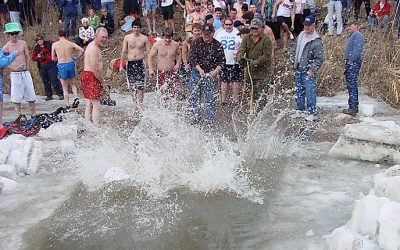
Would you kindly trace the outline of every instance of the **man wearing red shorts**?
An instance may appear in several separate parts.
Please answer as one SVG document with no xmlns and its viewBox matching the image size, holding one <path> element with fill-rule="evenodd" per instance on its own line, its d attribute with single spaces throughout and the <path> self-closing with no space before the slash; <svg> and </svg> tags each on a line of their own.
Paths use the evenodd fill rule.
<svg viewBox="0 0 400 250">
<path fill-rule="evenodd" d="M 157 62 L 158 80 L 158 87 L 162 89 L 164 93 L 166 93 L 173 98 L 177 98 L 179 94 L 179 86 L 178 88 L 179 80 L 178 74 L 177 72 L 181 64 L 181 51 L 178 43 L 172 40 L 173 33 L 168 27 L 164 33 L 164 38 L 153 45 L 150 52 L 148 57 L 149 71 L 150 76 L 154 75 L 153 57 L 157 55 L 156 64 Z"/>
<path fill-rule="evenodd" d="M 104 84 L 104 80 L 101 74 L 103 67 L 100 47 L 104 45 L 107 40 L 108 36 L 107 30 L 103 27 L 99 27 L 96 31 L 94 41 L 90 43 L 87 47 L 85 51 L 84 58 L 84 68 L 81 75 L 81 84 L 86 104 L 85 115 L 85 119 L 92 122 L 97 125 L 100 120 L 100 104 L 101 92 Z"/>
</svg>

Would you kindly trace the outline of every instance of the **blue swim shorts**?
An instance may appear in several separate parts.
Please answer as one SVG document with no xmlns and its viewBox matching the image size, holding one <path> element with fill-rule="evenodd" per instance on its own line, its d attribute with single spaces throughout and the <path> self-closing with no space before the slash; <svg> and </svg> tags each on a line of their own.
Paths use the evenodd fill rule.
<svg viewBox="0 0 400 250">
<path fill-rule="evenodd" d="M 157 7 L 157 1 L 155 0 L 146 0 L 145 3 L 145 9 L 148 11 L 155 11 Z"/>
<path fill-rule="evenodd" d="M 59 74 L 59 78 L 62 80 L 67 80 L 75 78 L 76 75 L 75 70 L 75 62 L 73 61 L 65 63 L 60 63 L 57 65 Z"/>
</svg>

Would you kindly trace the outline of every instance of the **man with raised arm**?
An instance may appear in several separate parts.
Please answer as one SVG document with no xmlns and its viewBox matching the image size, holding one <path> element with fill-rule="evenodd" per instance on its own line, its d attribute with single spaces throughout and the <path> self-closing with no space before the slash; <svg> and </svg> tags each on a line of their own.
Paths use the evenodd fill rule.
<svg viewBox="0 0 400 250">
<path fill-rule="evenodd" d="M 126 72 L 128 90 L 133 92 L 136 102 L 137 106 L 135 108 L 135 112 L 137 108 L 142 108 L 144 95 L 146 76 L 146 71 L 144 59 L 146 54 L 144 53 L 149 54 L 151 48 L 151 44 L 146 36 L 140 33 L 141 27 L 141 22 L 138 18 L 132 22 L 132 33 L 124 37 L 122 50 L 121 57 L 120 72 L 124 71 L 123 70 L 123 62 L 127 59 Z"/>
<path fill-rule="evenodd" d="M 82 55 L 84 51 L 81 47 L 67 39 L 64 30 L 59 30 L 58 34 L 60 40 L 52 44 L 52 60 L 58 62 L 57 68 L 58 66 L 59 76 L 63 90 L 64 99 L 66 102 L 66 107 L 69 108 L 69 99 L 68 88 L 70 85 L 75 98 L 72 105 L 72 108 L 77 108 L 79 104 L 79 100 L 76 86 L 74 82 L 74 79 L 76 75 L 75 71 L 75 67 L 76 59 Z"/>
<path fill-rule="evenodd" d="M 11 71 L 10 75 L 11 89 L 11 96 L 10 100 L 14 105 L 15 110 L 18 116 L 22 116 L 21 108 L 21 104 L 22 100 L 27 101 L 30 107 L 32 116 L 36 116 L 36 110 L 35 106 L 36 96 L 31 75 L 28 69 L 30 65 L 30 55 L 28 50 L 28 46 L 26 42 L 18 39 L 18 34 L 22 31 L 19 23 L 13 22 L 15 23 L 7 23 L 5 26 L 5 32 L 9 37 L 9 41 L 3 46 L 4 53 L 8 54 L 14 52 L 18 55 L 13 62 L 8 66 Z"/>
<path fill-rule="evenodd" d="M 90 43 L 87 47 L 85 51 L 84 58 L 84 68 L 81 75 L 81 84 L 86 104 L 85 115 L 85 119 L 92 122 L 97 125 L 100 120 L 100 105 L 101 91 L 104 87 L 104 80 L 101 74 L 103 67 L 101 52 L 100 48 L 102 47 L 107 40 L 108 36 L 107 30 L 103 27 L 99 27 L 96 31 L 94 41 Z"/>
<path fill-rule="evenodd" d="M 156 63 L 157 67 L 158 87 L 162 87 L 167 89 L 168 95 L 177 98 L 179 94 L 180 90 L 178 86 L 179 82 L 178 70 L 181 64 L 181 54 L 178 42 L 172 41 L 173 33 L 171 29 L 167 28 L 164 33 L 164 38 L 154 44 L 148 56 L 149 74 L 151 77 L 154 73 L 153 58 L 157 55 Z"/>
</svg>

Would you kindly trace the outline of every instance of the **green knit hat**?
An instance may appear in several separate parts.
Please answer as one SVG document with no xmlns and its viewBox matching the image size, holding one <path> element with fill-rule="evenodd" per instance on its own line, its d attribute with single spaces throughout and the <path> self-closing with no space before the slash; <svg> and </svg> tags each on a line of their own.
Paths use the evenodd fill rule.
<svg viewBox="0 0 400 250">
<path fill-rule="evenodd" d="M 19 23 L 17 22 L 11 22 L 13 23 L 9 23 L 5 24 L 5 32 L 3 33 L 10 33 L 17 32 L 21 32 L 22 30 Z"/>
</svg>

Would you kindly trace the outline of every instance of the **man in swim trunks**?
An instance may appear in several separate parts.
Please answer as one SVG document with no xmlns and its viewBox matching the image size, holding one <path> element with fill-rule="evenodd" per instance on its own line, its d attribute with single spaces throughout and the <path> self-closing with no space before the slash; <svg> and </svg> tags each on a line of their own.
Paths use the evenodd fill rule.
<svg viewBox="0 0 400 250">
<path fill-rule="evenodd" d="M 100 47 L 104 45 L 107 40 L 108 36 L 107 30 L 103 27 L 99 27 L 96 31 L 94 41 L 89 44 L 86 49 L 84 55 L 84 68 L 81 75 L 81 84 L 86 104 L 85 115 L 85 119 L 92 122 L 97 125 L 100 119 L 100 104 L 101 92 L 105 83 L 101 74 L 103 67 L 101 52 Z"/>
<path fill-rule="evenodd" d="M 16 52 L 17 56 L 13 62 L 8 66 L 11 71 L 10 75 L 11 87 L 11 102 L 14 103 L 15 110 L 18 116 L 22 116 L 21 107 L 21 103 L 23 99 L 28 102 L 30 107 L 32 116 L 36 116 L 36 110 L 35 106 L 36 96 L 31 75 L 28 69 L 30 65 L 30 60 L 29 62 L 30 55 L 27 44 L 25 41 L 18 39 L 18 33 L 21 32 L 20 23 L 7 23 L 5 26 L 5 33 L 9 35 L 9 41 L 4 45 L 3 49 L 6 54 Z"/>
<path fill-rule="evenodd" d="M 164 33 L 164 38 L 154 44 L 148 56 L 149 74 L 151 77 L 154 73 L 153 58 L 157 55 L 156 61 L 158 74 L 157 73 L 158 81 L 158 88 L 166 89 L 167 95 L 176 98 L 179 94 L 179 81 L 178 70 L 181 64 L 181 54 L 178 42 L 172 41 L 173 33 L 171 29 L 167 28 Z"/>
<path fill-rule="evenodd" d="M 75 63 L 78 57 L 79 57 L 83 54 L 84 50 L 79 46 L 75 43 L 69 41 L 65 36 L 64 30 L 59 30 L 58 34 L 60 40 L 52 44 L 52 61 L 58 61 L 58 65 L 59 77 L 62 85 L 64 98 L 67 108 L 69 107 L 69 99 L 68 86 L 70 86 L 75 98 L 71 108 L 75 108 L 79 105 L 79 100 L 76 86 L 74 82 L 74 79 L 76 75 L 75 70 Z"/>
<path fill-rule="evenodd" d="M 141 27 L 141 22 L 138 18 L 132 22 L 132 33 L 124 37 L 122 50 L 121 55 L 121 62 L 127 59 L 126 72 L 128 90 L 133 92 L 136 102 L 137 106 L 134 108 L 142 108 L 146 81 L 145 62 L 144 63 L 145 53 L 149 54 L 151 47 L 148 37 L 140 33 Z M 124 71 L 122 63 L 121 63 L 120 68 L 120 72 Z"/>
</svg>

